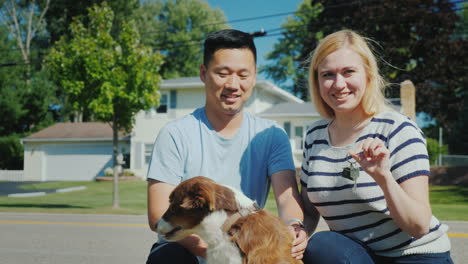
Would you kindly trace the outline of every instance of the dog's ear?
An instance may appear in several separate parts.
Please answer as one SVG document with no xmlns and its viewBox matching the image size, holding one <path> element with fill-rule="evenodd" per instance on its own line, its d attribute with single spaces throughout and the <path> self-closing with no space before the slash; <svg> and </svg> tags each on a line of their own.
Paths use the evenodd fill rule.
<svg viewBox="0 0 468 264">
<path fill-rule="evenodd" d="M 216 209 L 221 209 L 234 212 L 239 210 L 239 209 L 235 196 L 234 192 L 230 189 L 226 187 L 217 185 L 217 189 L 216 192 L 215 205 Z"/>
<path fill-rule="evenodd" d="M 208 202 L 206 198 L 205 197 L 201 195 L 196 195 L 198 196 L 190 197 L 185 197 L 182 202 L 180 206 L 181 207 L 187 209 L 198 209 L 206 207 Z"/>
<path fill-rule="evenodd" d="M 194 208 L 198 209 L 205 208 L 209 209 L 211 212 L 214 208 L 215 195 L 213 191 L 211 186 L 211 182 L 207 181 L 200 181 L 203 179 L 197 179 L 195 183 L 193 184 L 185 191 L 186 195 L 183 199 L 180 206 L 186 209 Z"/>
</svg>

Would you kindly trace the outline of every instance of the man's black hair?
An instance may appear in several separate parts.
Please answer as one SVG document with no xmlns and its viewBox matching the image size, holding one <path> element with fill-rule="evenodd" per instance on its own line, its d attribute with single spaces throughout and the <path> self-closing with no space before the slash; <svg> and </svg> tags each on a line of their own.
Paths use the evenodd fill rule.
<svg viewBox="0 0 468 264">
<path fill-rule="evenodd" d="M 253 38 L 250 34 L 237 30 L 231 29 L 227 29 L 209 33 L 204 42 L 204 59 L 203 64 L 207 67 L 215 52 L 220 49 L 238 49 L 247 48 L 253 53 L 255 62 L 256 63 L 257 59 L 256 48 L 254 43 Z"/>
</svg>

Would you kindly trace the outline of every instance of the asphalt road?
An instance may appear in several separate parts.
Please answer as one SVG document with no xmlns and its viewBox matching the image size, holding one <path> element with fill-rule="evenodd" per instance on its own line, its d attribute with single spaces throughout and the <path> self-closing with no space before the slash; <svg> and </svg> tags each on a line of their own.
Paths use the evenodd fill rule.
<svg viewBox="0 0 468 264">
<path fill-rule="evenodd" d="M 26 263 L 45 264 L 53 264 L 57 263 L 64 264 L 114 264 L 145 263 L 147 254 L 156 236 L 146 226 L 146 216 L 112 215 L 43 214 L 37 213 L 0 213 L 0 264 L 22 264 Z M 452 244 L 452 256 L 456 264 L 468 263 L 468 222 L 446 222 L 450 227 L 449 233 Z M 326 229 L 322 222 L 318 229 Z"/>
</svg>

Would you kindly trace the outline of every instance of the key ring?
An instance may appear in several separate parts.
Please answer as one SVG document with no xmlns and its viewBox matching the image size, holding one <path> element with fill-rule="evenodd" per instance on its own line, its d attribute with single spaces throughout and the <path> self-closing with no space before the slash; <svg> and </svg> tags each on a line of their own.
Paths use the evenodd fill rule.
<svg viewBox="0 0 468 264">
<path fill-rule="evenodd" d="M 353 158 L 350 154 L 347 154 L 346 159 L 346 161 L 350 163 L 350 165 L 354 165 L 353 166 L 357 163 L 359 162 Z M 354 160 L 354 162 L 353 162 L 350 160 Z"/>
</svg>

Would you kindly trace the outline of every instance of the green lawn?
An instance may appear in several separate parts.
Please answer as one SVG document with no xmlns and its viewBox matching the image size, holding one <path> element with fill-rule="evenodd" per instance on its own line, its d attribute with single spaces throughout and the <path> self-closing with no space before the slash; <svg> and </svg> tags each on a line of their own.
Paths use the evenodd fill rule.
<svg viewBox="0 0 468 264">
<path fill-rule="evenodd" d="M 112 209 L 112 182 L 56 182 L 35 184 L 26 186 L 27 189 L 67 188 L 67 187 L 86 186 L 86 190 L 63 193 L 56 193 L 43 196 L 34 197 L 12 198 L 0 196 L 0 211 L 31 212 L 70 213 L 111 214 L 146 214 L 146 181 L 133 181 L 131 182 L 120 182 L 120 209 Z M 442 220 L 461 220 L 468 221 L 468 187 L 456 186 L 431 186 L 430 191 L 430 197 L 433 213 L 437 217 Z M 276 214 L 276 207 L 274 199 L 271 192 L 268 201 L 266 205 L 266 209 Z"/>
<path fill-rule="evenodd" d="M 468 187 L 458 186 L 431 186 L 430 191 L 430 200 L 433 213 L 436 217 L 442 220 L 451 220 L 468 221 Z"/>
<path fill-rule="evenodd" d="M 30 197 L 10 197 L 0 196 L 0 211 L 31 212 L 66 213 L 113 214 L 146 214 L 146 181 L 119 182 L 119 191 L 120 209 L 112 209 L 112 182 L 58 182 L 42 183 L 25 186 L 25 189 L 47 189 L 86 186 L 86 190 L 63 193 L 58 193 L 48 194 L 44 196 Z"/>
</svg>

